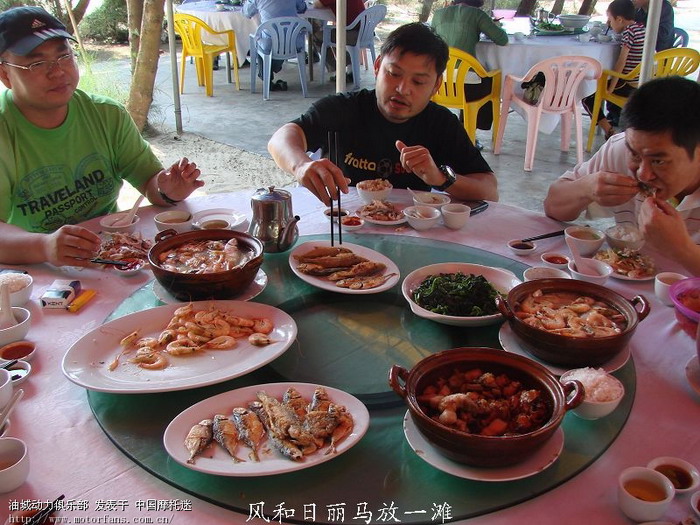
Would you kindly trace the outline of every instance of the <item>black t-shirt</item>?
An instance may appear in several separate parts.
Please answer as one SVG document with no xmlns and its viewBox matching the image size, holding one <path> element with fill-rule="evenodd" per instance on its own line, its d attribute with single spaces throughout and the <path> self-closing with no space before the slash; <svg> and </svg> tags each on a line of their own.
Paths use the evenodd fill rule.
<svg viewBox="0 0 700 525">
<path fill-rule="evenodd" d="M 406 122 L 397 124 L 387 121 L 378 109 L 375 90 L 360 91 L 327 96 L 313 104 L 307 112 L 293 122 L 301 127 L 305 133 L 308 151 L 322 150 L 323 156 L 327 156 L 328 131 L 338 131 L 338 165 L 353 184 L 366 179 L 388 178 L 394 187 L 430 190 L 429 186 L 413 173 L 405 171 L 400 163 L 400 155 L 395 145 L 396 140 L 400 140 L 408 146 L 421 145 L 428 149 L 437 165 L 449 165 L 459 174 L 490 172 L 491 168 L 472 144 L 464 128 L 455 115 L 447 109 L 432 102 L 418 115 Z"/>
</svg>

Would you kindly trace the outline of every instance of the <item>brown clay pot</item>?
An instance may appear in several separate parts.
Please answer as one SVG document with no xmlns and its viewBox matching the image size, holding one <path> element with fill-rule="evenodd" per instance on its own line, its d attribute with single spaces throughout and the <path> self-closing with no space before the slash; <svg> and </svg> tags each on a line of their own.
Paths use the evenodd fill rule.
<svg viewBox="0 0 700 525">
<path fill-rule="evenodd" d="M 464 347 L 444 351 L 428 356 L 419 362 L 409 371 L 398 365 L 394 365 L 389 372 L 389 384 L 398 395 L 405 399 L 411 416 L 420 433 L 443 455 L 457 462 L 479 467 L 500 467 L 519 463 L 533 454 L 551 438 L 561 423 L 567 410 L 573 409 L 582 402 L 584 394 L 583 386 L 577 381 L 569 381 L 563 384 L 543 366 L 530 359 L 500 350 L 488 348 Z M 504 436 L 485 436 L 464 432 L 444 425 L 426 415 L 417 398 L 427 386 L 435 384 L 440 377 L 447 378 L 456 370 L 465 371 L 474 368 L 480 368 L 483 372 L 504 373 L 511 379 L 520 381 L 526 389 L 535 388 L 543 392 L 550 410 L 549 418 L 543 426 L 529 433 Z"/>
<path fill-rule="evenodd" d="M 629 300 L 619 294 L 600 285 L 571 279 L 543 279 L 523 283 L 511 289 L 506 299 L 497 297 L 497 305 L 525 349 L 530 353 L 546 362 L 572 368 L 576 367 L 597 366 L 610 360 L 627 345 L 637 327 L 638 323 L 648 315 L 650 308 L 648 301 L 640 295 Z M 553 292 L 570 292 L 595 298 L 611 306 L 625 316 L 627 325 L 621 333 L 613 336 L 592 338 L 576 338 L 557 334 L 528 325 L 513 314 L 515 306 L 536 290 L 540 290 L 544 293 Z M 640 305 L 641 309 L 637 312 L 636 305 Z"/>
<path fill-rule="evenodd" d="M 148 256 L 149 263 L 155 277 L 164 288 L 178 299 L 182 301 L 212 299 L 224 299 L 233 298 L 248 287 L 254 279 L 263 261 L 263 247 L 260 241 L 248 234 L 235 231 L 214 229 L 193 231 L 178 234 L 173 230 L 166 230 L 159 233 L 156 237 L 156 243 L 150 250 Z M 220 240 L 227 241 L 232 238 L 236 238 L 240 247 L 246 247 L 253 252 L 253 258 L 242 267 L 220 272 L 200 274 L 190 274 L 180 273 L 164 269 L 158 263 L 160 254 L 187 242 L 206 240 Z"/>
</svg>

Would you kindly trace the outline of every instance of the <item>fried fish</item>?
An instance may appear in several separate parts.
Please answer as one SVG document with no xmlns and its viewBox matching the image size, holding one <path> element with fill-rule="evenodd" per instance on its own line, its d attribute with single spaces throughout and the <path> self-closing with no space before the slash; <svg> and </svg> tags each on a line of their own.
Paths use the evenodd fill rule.
<svg viewBox="0 0 700 525">
<path fill-rule="evenodd" d="M 193 426 L 188 433 L 184 442 L 186 448 L 190 454 L 190 456 L 186 463 L 194 464 L 194 458 L 201 453 L 208 447 L 212 440 L 213 436 L 212 427 L 214 422 L 210 419 L 205 419 Z"/>
</svg>

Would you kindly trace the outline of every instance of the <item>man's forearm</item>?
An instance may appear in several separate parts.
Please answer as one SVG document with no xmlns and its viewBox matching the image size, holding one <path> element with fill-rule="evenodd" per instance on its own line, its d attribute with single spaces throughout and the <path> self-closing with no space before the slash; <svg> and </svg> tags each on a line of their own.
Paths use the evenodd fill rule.
<svg viewBox="0 0 700 525">
<path fill-rule="evenodd" d="M 458 181 L 446 190 L 451 195 L 462 200 L 479 200 L 498 201 L 499 198 L 496 178 L 493 173 L 474 173 L 466 175 L 458 175 Z"/>
<path fill-rule="evenodd" d="M 28 232 L 16 226 L 0 222 L 0 263 L 7 264 L 32 264 L 46 262 L 46 257 L 44 243 L 45 234 L 35 233 Z"/>
<path fill-rule="evenodd" d="M 276 131 L 271 138 L 268 144 L 268 150 L 278 167 L 287 172 L 295 176 L 296 169 L 302 164 L 311 161 L 306 152 L 306 141 L 305 136 L 300 127 L 295 124 L 286 124 Z"/>
<path fill-rule="evenodd" d="M 581 186 L 583 184 L 581 180 L 575 180 L 559 179 L 550 186 L 549 190 L 544 202 L 544 208 L 545 214 L 551 218 L 562 221 L 566 221 L 575 220 L 587 207 L 592 202 L 587 196 L 587 194 Z"/>
</svg>

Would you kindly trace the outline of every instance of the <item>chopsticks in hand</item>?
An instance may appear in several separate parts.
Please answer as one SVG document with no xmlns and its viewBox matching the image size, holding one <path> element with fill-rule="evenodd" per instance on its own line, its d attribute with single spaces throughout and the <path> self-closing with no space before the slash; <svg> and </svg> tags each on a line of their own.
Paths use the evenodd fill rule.
<svg viewBox="0 0 700 525">
<path fill-rule="evenodd" d="M 28 525 L 39 525 L 43 523 L 52 513 L 56 511 L 56 507 L 59 501 L 63 500 L 66 496 L 62 494 L 46 507 L 33 516 L 27 521 L 25 523 Z"/>
<path fill-rule="evenodd" d="M 328 131 L 328 157 L 331 162 L 337 166 L 338 164 L 338 131 Z M 342 245 L 341 209 L 341 190 L 336 185 L 336 190 L 338 195 L 337 202 L 337 212 L 338 234 L 338 244 Z M 333 199 L 331 198 L 330 208 L 331 246 L 334 247 L 334 237 L 335 221 Z"/>
</svg>

